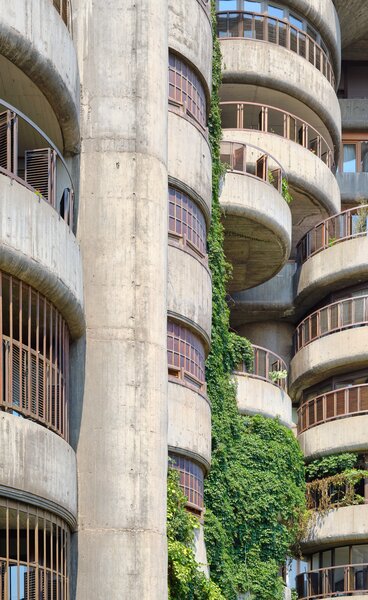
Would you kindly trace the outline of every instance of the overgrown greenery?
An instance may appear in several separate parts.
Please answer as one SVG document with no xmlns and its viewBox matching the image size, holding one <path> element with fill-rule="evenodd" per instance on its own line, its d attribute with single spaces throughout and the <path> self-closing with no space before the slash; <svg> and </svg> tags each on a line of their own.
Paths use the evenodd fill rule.
<svg viewBox="0 0 368 600">
<path fill-rule="evenodd" d="M 213 91 L 209 127 L 213 161 L 213 190 L 212 223 L 208 238 L 210 267 L 212 272 L 213 296 L 212 349 L 207 361 L 207 387 L 212 406 L 212 466 L 205 488 L 206 511 L 205 528 L 206 543 L 212 578 L 219 586 L 226 600 L 237 600 L 239 593 L 249 593 L 254 600 L 281 600 L 284 586 L 278 572 L 297 537 L 300 523 L 305 513 L 305 491 L 303 458 L 293 434 L 276 420 L 260 417 L 243 417 L 239 415 L 236 403 L 236 388 L 231 376 L 234 367 L 242 360 L 250 371 L 252 367 L 252 350 L 248 341 L 229 332 L 229 311 L 226 301 L 226 286 L 231 271 L 224 257 L 223 246 L 224 237 L 218 193 L 220 180 L 224 169 L 220 161 L 221 120 L 218 93 L 221 80 L 221 56 L 214 23 Z"/>
<path fill-rule="evenodd" d="M 348 470 L 356 469 L 358 465 L 358 456 L 354 453 L 347 452 L 328 456 L 317 459 L 309 463 L 306 467 L 306 477 L 307 481 L 313 481 L 317 479 L 321 479 L 342 473 Z"/>
<path fill-rule="evenodd" d="M 200 570 L 195 559 L 194 546 L 194 532 L 199 526 L 197 518 L 184 509 L 187 499 L 181 490 L 179 483 L 179 473 L 173 469 L 169 469 L 168 474 L 167 534 L 168 542 L 168 574 L 169 600 L 226 600 L 216 585 L 205 577 L 204 573 Z"/>
</svg>

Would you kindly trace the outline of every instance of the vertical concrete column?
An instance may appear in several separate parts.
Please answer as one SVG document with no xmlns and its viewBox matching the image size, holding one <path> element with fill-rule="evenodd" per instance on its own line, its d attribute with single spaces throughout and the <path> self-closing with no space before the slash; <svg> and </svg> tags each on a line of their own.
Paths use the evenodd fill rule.
<svg viewBox="0 0 368 600">
<path fill-rule="evenodd" d="M 74 34 L 78 50 L 82 89 L 82 117 L 81 190 L 78 231 L 83 255 L 87 330 L 84 351 L 74 352 L 73 357 L 80 361 L 79 368 L 84 374 L 84 393 L 79 416 L 73 413 L 73 437 L 77 452 L 79 487 L 78 531 L 76 535 L 76 600 L 129 600 L 163 600 L 167 598 L 166 509 L 167 427 L 166 297 L 167 269 L 167 0 L 75 0 L 74 5 Z"/>
</svg>

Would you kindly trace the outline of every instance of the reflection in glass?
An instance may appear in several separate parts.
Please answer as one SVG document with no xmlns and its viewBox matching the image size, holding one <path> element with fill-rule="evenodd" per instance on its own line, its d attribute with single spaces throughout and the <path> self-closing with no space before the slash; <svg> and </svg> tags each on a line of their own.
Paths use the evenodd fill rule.
<svg viewBox="0 0 368 600">
<path fill-rule="evenodd" d="M 356 171 L 356 148 L 355 144 L 343 144 L 343 171 L 352 173 Z"/>
</svg>

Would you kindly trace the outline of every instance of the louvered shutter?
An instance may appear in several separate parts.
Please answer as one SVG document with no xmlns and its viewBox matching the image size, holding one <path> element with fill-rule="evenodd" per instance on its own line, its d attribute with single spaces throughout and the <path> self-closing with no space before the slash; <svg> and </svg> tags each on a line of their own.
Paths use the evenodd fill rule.
<svg viewBox="0 0 368 600">
<path fill-rule="evenodd" d="M 45 149 L 27 150 L 25 153 L 25 181 L 37 191 L 53 206 L 55 206 L 55 177 L 56 155 L 55 151 L 50 148 Z"/>
</svg>

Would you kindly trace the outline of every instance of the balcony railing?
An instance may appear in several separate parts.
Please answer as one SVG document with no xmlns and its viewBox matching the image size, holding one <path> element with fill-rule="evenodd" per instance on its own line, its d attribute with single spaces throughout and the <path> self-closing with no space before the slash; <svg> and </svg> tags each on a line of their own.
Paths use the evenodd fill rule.
<svg viewBox="0 0 368 600">
<path fill-rule="evenodd" d="M 317 310 L 303 320 L 296 329 L 294 336 L 294 347 L 296 352 L 318 338 L 335 332 L 354 327 L 368 325 L 368 296 L 359 296 L 335 302 Z"/>
<path fill-rule="evenodd" d="M 299 600 L 314 600 L 318 598 L 336 597 L 344 595 L 356 594 L 358 592 L 368 593 L 368 563 L 360 564 L 335 566 L 311 571 L 297 575 L 296 579 L 298 596 Z"/>
<path fill-rule="evenodd" d="M 284 390 L 287 390 L 287 380 L 286 376 L 287 370 L 285 363 L 281 357 L 271 351 L 256 345 L 252 345 L 254 355 L 252 371 L 247 370 L 245 363 L 242 363 L 236 366 L 234 373 L 239 375 L 246 374 L 251 377 L 261 379 L 272 383 Z M 275 374 L 280 374 L 279 378 Z"/>
<path fill-rule="evenodd" d="M 40 128 L 21 112 L 0 98 L 0 107 L 5 109 L 0 114 L 0 172 L 31 190 L 38 197 L 52 206 L 71 228 L 73 227 L 74 193 L 74 186 L 68 169 L 63 157 L 54 144 Z"/>
<path fill-rule="evenodd" d="M 294 52 L 307 60 L 326 77 L 330 84 L 335 88 L 335 81 L 333 69 L 329 59 L 323 49 L 317 44 L 315 40 L 304 31 L 291 24 L 286 20 L 266 15 L 260 13 L 240 11 L 223 11 L 217 13 L 217 30 L 219 38 L 233 38 L 252 39 L 264 41 L 284 47 Z"/>
<path fill-rule="evenodd" d="M 52 0 L 53 5 L 60 15 L 65 24 L 70 32 L 72 31 L 72 19 L 71 0 Z"/>
<path fill-rule="evenodd" d="M 282 180 L 284 176 L 283 170 L 279 162 L 271 155 L 260 148 L 251 144 L 244 144 L 236 142 L 221 141 L 220 153 L 220 160 L 226 165 L 230 171 L 248 175 L 258 178 L 272 185 L 280 194 L 282 191 Z"/>
<path fill-rule="evenodd" d="M 368 205 L 351 208 L 331 217 L 319 223 L 310 230 L 300 241 L 297 246 L 297 259 L 299 264 L 303 263 L 309 258 L 315 254 L 340 242 L 354 238 L 368 235 Z"/>
<path fill-rule="evenodd" d="M 315 426 L 334 420 L 368 413 L 368 384 L 362 384 L 331 391 L 312 398 L 301 405 L 298 410 L 298 432 L 299 434 Z"/>
<path fill-rule="evenodd" d="M 0 362 L 1 366 L 0 387 L 0 410 L 21 416 L 34 421 L 50 429 L 68 441 L 69 426 L 68 403 L 69 373 L 69 333 L 66 323 L 57 310 L 41 294 L 17 279 L 0 272 Z"/>
<path fill-rule="evenodd" d="M 331 169 L 334 167 L 334 152 L 325 139 L 320 133 L 310 125 L 298 117 L 290 113 L 268 105 L 251 102 L 234 102 L 230 101 L 220 103 L 222 114 L 222 125 L 224 129 L 229 129 L 256 130 L 277 135 L 294 142 L 309 150 L 319 158 Z"/>
<path fill-rule="evenodd" d="M 324 512 L 332 509 L 354 505 L 363 504 L 367 502 L 366 491 L 368 489 L 365 483 L 367 479 L 368 472 L 356 469 L 351 471 L 341 473 L 321 479 L 315 480 L 306 484 L 306 492 L 307 508 L 319 512 Z"/>
</svg>

